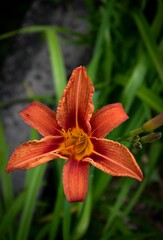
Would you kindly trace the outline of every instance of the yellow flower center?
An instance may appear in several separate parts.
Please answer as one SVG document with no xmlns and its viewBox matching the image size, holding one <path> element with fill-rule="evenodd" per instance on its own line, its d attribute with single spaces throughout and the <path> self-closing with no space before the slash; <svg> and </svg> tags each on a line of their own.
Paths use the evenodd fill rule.
<svg viewBox="0 0 163 240">
<path fill-rule="evenodd" d="M 73 157 L 78 160 L 80 160 L 84 157 L 90 155 L 93 149 L 93 146 L 88 135 L 81 129 L 79 128 L 75 128 L 71 129 L 68 129 L 67 133 L 66 131 L 62 129 L 62 131 L 64 138 L 64 143 L 62 143 L 62 154 L 65 155 L 69 157 Z"/>
</svg>

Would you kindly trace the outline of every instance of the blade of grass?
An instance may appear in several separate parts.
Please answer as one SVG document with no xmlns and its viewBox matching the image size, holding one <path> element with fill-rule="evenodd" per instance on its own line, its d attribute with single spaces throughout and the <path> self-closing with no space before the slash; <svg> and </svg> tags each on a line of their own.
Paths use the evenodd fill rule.
<svg viewBox="0 0 163 240">
<path fill-rule="evenodd" d="M 154 20 L 152 24 L 151 31 L 154 37 L 157 38 L 161 32 L 162 31 L 163 23 L 163 13 L 162 15 L 163 9 L 163 4 L 162 0 L 158 0 L 157 3 L 157 14 L 156 12 Z"/>
<path fill-rule="evenodd" d="M 66 85 L 66 79 L 65 68 L 62 55 L 61 52 L 60 47 L 56 33 L 57 32 L 53 29 L 49 27 L 50 28 L 47 28 L 45 32 L 47 41 L 48 44 L 50 57 L 51 61 L 53 78 L 54 86 L 55 93 L 58 100 L 61 98 L 63 91 Z"/>
<path fill-rule="evenodd" d="M 5 173 L 5 168 L 7 163 L 8 157 L 8 146 L 5 138 L 3 128 L 1 120 L 0 123 L 0 160 L 0 176 L 2 188 L 3 198 L 4 198 L 4 202 L 6 209 L 9 207 L 12 201 L 14 196 L 13 195 L 13 188 L 12 184 L 11 175 Z"/>
<path fill-rule="evenodd" d="M 63 240 L 68 240 L 72 239 L 70 237 L 70 232 L 71 216 L 71 206 L 69 202 L 68 204 L 68 202 L 65 198 L 64 205 L 64 209 L 63 224 Z"/>
<path fill-rule="evenodd" d="M 1 184 L 2 198 L 0 199 L 4 199 L 0 202 L 0 208 L 1 212 L 0 219 L 1 217 L 3 222 L 5 211 L 10 207 L 12 203 L 14 198 L 12 182 L 11 175 L 7 174 L 5 171 L 6 166 L 7 164 L 8 156 L 8 152 L 9 150 L 8 145 L 6 141 L 3 129 L 2 123 L 0 120 L 0 176 Z M 7 238 L 12 240 L 13 238 L 13 226 L 11 225 L 9 225 L 7 234 Z M 0 236 L 2 236 L 1 234 Z"/>
<path fill-rule="evenodd" d="M 20 34 L 24 34 L 27 33 L 25 34 L 31 33 L 44 32 L 47 27 L 47 26 L 42 25 L 44 26 L 39 25 L 41 26 L 31 26 L 20 29 L 15 30 L 10 32 L 4 33 L 6 34 L 1 34 L 0 36 L 0 40 L 6 39 Z"/>
<path fill-rule="evenodd" d="M 107 239 L 107 234 L 108 230 L 115 219 L 118 215 L 120 211 L 120 207 L 121 208 L 124 201 L 127 197 L 128 192 L 129 192 L 131 187 L 132 187 L 133 180 L 129 179 L 125 179 L 123 185 L 122 184 L 122 189 L 117 197 L 117 199 L 113 207 L 111 207 L 111 213 L 110 211 L 109 217 L 105 226 L 103 230 L 103 238 L 101 239 Z M 131 130 L 131 129 L 137 127 L 135 126 L 139 126 L 144 122 L 145 116 L 141 113 L 144 112 L 144 107 L 142 104 L 137 110 L 135 113 L 135 114 L 131 120 L 130 121 L 125 130 L 125 132 L 127 132 Z"/>
<path fill-rule="evenodd" d="M 44 224 L 44 225 L 40 230 L 37 234 L 37 237 L 36 235 L 35 240 L 45 240 L 48 235 L 49 229 L 49 224 L 45 224 L 47 225 Z"/>
<path fill-rule="evenodd" d="M 97 38 L 94 49 L 93 55 L 88 67 L 88 73 L 94 83 L 95 79 L 96 75 L 97 75 L 98 67 L 100 63 L 100 59 L 103 49 L 103 45 L 105 37 L 105 31 L 107 30 L 108 22 L 108 9 L 103 7 L 101 7 L 101 22 L 100 26 L 98 30 Z"/>
<path fill-rule="evenodd" d="M 16 240 L 24 240 L 28 239 L 29 234 L 29 230 L 31 225 L 32 218 L 37 201 L 39 190 L 42 184 L 42 181 L 43 177 L 46 167 L 46 165 L 42 165 L 34 169 L 30 183 L 27 189 L 27 193 L 26 198 L 24 203 L 24 207 L 22 212 L 20 226 L 19 226 L 17 235 Z"/>
<path fill-rule="evenodd" d="M 138 91 L 137 90 L 136 96 L 139 97 L 142 102 L 147 103 L 148 106 L 154 110 L 159 113 L 163 111 L 163 102 L 161 98 L 159 97 L 157 93 L 154 93 L 152 85 L 150 89 L 144 86 L 141 86 Z M 121 85 L 124 86 L 125 86 L 125 84 L 123 80 L 123 78 L 118 77 L 117 79 L 116 77 L 116 82 Z"/>
<path fill-rule="evenodd" d="M 82 207 L 81 214 L 79 216 L 79 220 L 74 231 L 72 239 L 76 240 L 81 239 L 82 239 L 82 238 L 86 232 L 88 228 L 90 221 L 91 217 L 92 205 L 92 193 L 90 188 L 91 188 L 89 185 L 89 190 L 87 196 L 87 197 L 84 203 L 82 203 L 83 206 Z"/>
<path fill-rule="evenodd" d="M 137 93 L 137 95 L 142 101 L 147 103 L 148 105 L 149 106 L 154 110 L 159 113 L 163 111 L 163 100 L 159 97 L 157 93 L 156 93 L 151 89 L 145 88 L 147 87 L 142 86 Z"/>
<path fill-rule="evenodd" d="M 157 161 L 162 149 L 162 147 L 160 143 L 154 143 L 156 144 L 152 144 L 150 149 L 149 156 L 149 164 L 148 171 L 145 175 L 144 179 L 135 193 L 129 203 L 124 212 L 124 216 L 130 215 L 129 214 L 135 205 L 138 201 L 145 188 L 149 182 L 149 180 L 152 174 L 154 167 L 157 162 Z"/>
<path fill-rule="evenodd" d="M 8 234 L 8 229 L 12 226 L 14 226 L 13 223 L 15 224 L 17 220 L 16 218 L 20 212 L 24 204 L 24 200 L 26 196 L 26 192 L 25 191 L 20 194 L 19 194 L 17 198 L 15 198 L 3 216 L 3 217 L 0 223 L 0 234 L 1 238 L 7 231 Z"/>
<path fill-rule="evenodd" d="M 38 196 L 40 188 L 41 188 L 43 177 L 46 168 L 46 164 L 33 169 L 32 169 L 29 171 L 27 171 L 26 184 L 27 191 L 26 198 L 24 202 L 24 207 L 22 211 L 21 219 L 17 234 L 16 239 L 17 240 L 24 240 L 28 239 L 29 235 L 29 231 L 31 224 L 33 215 L 37 201 Z M 32 135 L 36 137 L 37 133 L 33 133 Z M 35 132 L 36 131 L 32 129 L 32 131 L 33 131 Z"/>
<path fill-rule="evenodd" d="M 132 15 L 134 19 L 140 33 L 145 45 L 151 59 L 154 65 L 159 76 L 161 81 L 163 82 L 163 65 L 159 55 L 158 48 L 153 37 L 151 33 L 151 30 L 145 18 L 142 13 L 138 11 L 134 11 Z"/>
<path fill-rule="evenodd" d="M 52 68 L 53 79 L 56 96 L 58 101 L 61 97 L 64 89 L 66 85 L 65 68 L 58 40 L 56 33 L 53 28 L 48 28 L 45 33 L 49 49 L 50 56 Z M 49 239 L 51 240 L 55 239 L 57 232 L 60 220 L 60 215 L 63 205 L 64 199 L 62 183 L 62 177 L 60 173 L 60 177 L 58 187 L 56 202 L 55 201 L 54 207 L 52 221 L 50 225 L 49 235 Z M 60 160 L 57 162 L 58 166 L 58 172 L 62 173 L 63 164 Z M 70 220 L 70 215 L 69 217 L 67 213 L 66 217 Z"/>
<path fill-rule="evenodd" d="M 100 197 L 110 182 L 112 178 L 112 176 L 107 174 L 95 169 L 95 177 L 94 175 L 95 180 L 94 184 L 95 188 L 93 192 L 93 205 L 97 204 L 98 201 Z"/>
<path fill-rule="evenodd" d="M 56 30 L 56 32 L 65 34 L 73 36 L 78 37 L 78 38 L 83 37 L 83 36 L 84 35 L 79 32 L 75 32 L 70 29 L 62 27 L 55 26 L 43 25 L 35 25 L 27 27 L 26 27 L 9 32 L 5 33 L 0 35 L 0 40 L 3 40 L 8 38 L 13 37 L 17 35 L 23 34 L 38 33 L 45 33 L 43 32 L 50 28 Z"/>
<path fill-rule="evenodd" d="M 64 198 L 62 182 L 62 178 L 60 174 L 60 177 L 58 187 L 57 195 L 52 216 L 52 220 L 50 225 L 49 234 L 49 240 L 53 240 L 55 239 L 57 234 L 58 228 L 60 221 L 61 216 L 61 212 L 63 208 Z M 60 172 L 61 174 L 61 169 Z"/>
<path fill-rule="evenodd" d="M 106 239 L 107 232 L 113 221 L 118 214 L 120 210 L 120 209 L 122 206 L 127 197 L 128 193 L 130 190 L 133 184 L 133 180 L 131 179 L 124 179 L 123 182 L 123 184 L 120 192 L 117 197 L 117 199 L 114 205 L 110 210 L 109 218 L 108 219 L 103 230 L 102 237 L 101 239 L 103 240 Z"/>
<path fill-rule="evenodd" d="M 126 238 L 130 238 L 128 237 L 132 235 L 132 234 L 131 230 L 129 228 L 121 218 L 120 218 L 116 219 L 117 230 L 121 233 L 120 234 L 122 239 L 124 235 Z"/>
<path fill-rule="evenodd" d="M 143 81 L 144 79 L 145 81 L 145 75 L 147 71 L 146 58 L 142 53 L 141 53 L 137 63 L 132 72 L 130 77 L 128 80 L 122 93 L 121 101 L 126 111 L 129 112 L 130 109 L 132 105 L 135 95 L 140 87 Z"/>
</svg>

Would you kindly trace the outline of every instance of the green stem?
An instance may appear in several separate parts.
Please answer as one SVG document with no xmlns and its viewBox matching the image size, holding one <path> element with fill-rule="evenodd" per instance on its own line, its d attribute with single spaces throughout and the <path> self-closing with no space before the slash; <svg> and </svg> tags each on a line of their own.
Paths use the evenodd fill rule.
<svg viewBox="0 0 163 240">
<path fill-rule="evenodd" d="M 138 128 L 134 130 L 133 130 L 129 133 L 126 135 L 129 137 L 133 137 L 140 134 L 141 133 L 145 132 L 144 131 L 143 127 L 139 127 L 141 128 Z"/>
</svg>

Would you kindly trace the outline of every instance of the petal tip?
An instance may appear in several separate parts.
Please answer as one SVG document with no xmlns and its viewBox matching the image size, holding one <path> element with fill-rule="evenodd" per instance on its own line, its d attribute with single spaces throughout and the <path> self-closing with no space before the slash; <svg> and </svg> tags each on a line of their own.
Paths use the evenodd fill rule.
<svg viewBox="0 0 163 240">
<path fill-rule="evenodd" d="M 138 180 L 138 181 L 142 181 L 143 177 L 143 174 L 135 159 L 133 155 L 129 150 L 128 148 L 121 144 L 110 140 L 94 138 L 91 138 L 92 143 L 94 147 L 94 153 L 91 157 L 83 160 L 92 164 L 92 165 L 109 174 L 115 176 L 121 176 L 134 178 Z"/>
<path fill-rule="evenodd" d="M 11 172 L 11 170 L 8 166 L 8 164 L 5 170 L 5 171 L 7 174 Z"/>
<path fill-rule="evenodd" d="M 70 203 L 80 202 L 84 202 L 86 197 L 87 196 L 82 197 L 78 198 L 80 197 L 70 197 L 66 196 L 67 201 Z"/>
<path fill-rule="evenodd" d="M 139 169 L 140 172 L 139 175 L 138 174 L 135 178 L 140 182 L 142 181 L 144 177 L 142 171 Z"/>
</svg>

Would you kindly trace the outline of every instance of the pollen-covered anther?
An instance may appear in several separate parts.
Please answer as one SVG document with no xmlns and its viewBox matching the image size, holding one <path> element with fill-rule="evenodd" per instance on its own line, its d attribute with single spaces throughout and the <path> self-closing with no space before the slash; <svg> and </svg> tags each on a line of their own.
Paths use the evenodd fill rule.
<svg viewBox="0 0 163 240">
<path fill-rule="evenodd" d="M 75 159 L 80 160 L 84 157 L 87 156 L 89 156 L 93 148 L 90 139 L 86 133 L 81 129 L 77 128 L 73 128 L 75 129 L 68 129 L 68 131 L 66 131 L 62 129 L 62 131 L 64 138 L 64 144 L 62 154 L 63 154 L 69 157 L 71 156 L 72 158 L 72 155 Z"/>
</svg>

